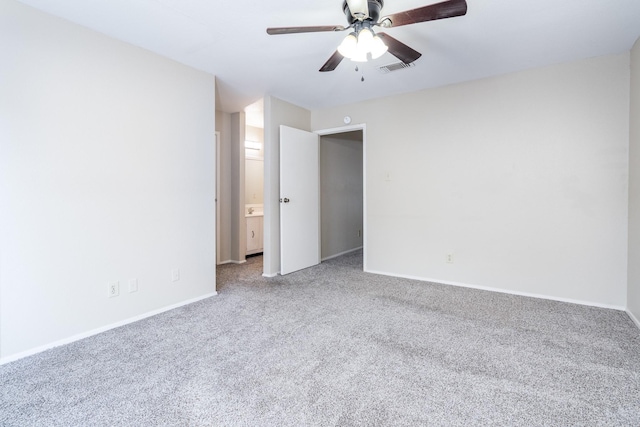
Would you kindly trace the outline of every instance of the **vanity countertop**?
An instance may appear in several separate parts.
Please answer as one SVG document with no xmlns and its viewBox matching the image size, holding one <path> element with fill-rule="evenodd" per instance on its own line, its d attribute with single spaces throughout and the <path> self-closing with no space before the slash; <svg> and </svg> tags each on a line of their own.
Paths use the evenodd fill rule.
<svg viewBox="0 0 640 427">
<path fill-rule="evenodd" d="M 262 204 L 246 204 L 245 207 L 245 218 L 258 217 L 263 217 L 264 213 L 264 208 Z"/>
</svg>

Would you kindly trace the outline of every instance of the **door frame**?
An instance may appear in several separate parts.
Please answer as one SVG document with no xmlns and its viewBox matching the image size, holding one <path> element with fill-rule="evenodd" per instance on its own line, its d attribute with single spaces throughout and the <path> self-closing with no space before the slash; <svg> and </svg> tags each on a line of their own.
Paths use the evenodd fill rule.
<svg viewBox="0 0 640 427">
<path fill-rule="evenodd" d="M 319 137 L 326 136 L 348 132 L 362 130 L 363 158 L 362 157 L 363 166 L 363 177 L 362 175 L 363 183 L 363 271 L 367 271 L 367 249 L 368 247 L 367 242 L 368 238 L 367 215 L 367 184 L 366 180 L 367 174 L 367 164 L 366 160 L 367 156 L 366 131 L 366 123 L 359 123 L 361 124 L 356 124 L 332 128 L 313 131 L 315 133 L 319 135 Z"/>
<path fill-rule="evenodd" d="M 221 261 L 220 257 L 221 239 L 220 232 L 221 228 L 220 221 L 220 191 L 221 180 L 220 175 L 220 153 L 221 149 L 220 145 L 220 138 L 221 134 L 220 131 L 215 131 L 215 135 L 216 169 L 215 175 L 216 181 L 215 207 L 216 213 L 216 265 L 220 265 Z"/>
<path fill-rule="evenodd" d="M 262 237 L 265 239 L 262 277 L 272 278 L 280 274 L 280 262 L 275 270 L 272 257 L 279 256 L 280 244 L 279 225 L 276 233 L 272 227 L 275 217 L 279 223 L 279 205 L 278 201 L 279 193 L 279 169 L 279 132 L 270 126 L 270 112 L 267 101 L 265 109 L 265 143 L 264 196 L 264 210 L 265 232 Z M 367 172 L 367 152 L 366 123 L 350 125 L 311 131 L 321 136 L 352 131 L 362 130 L 363 134 L 363 255 L 363 271 L 367 271 L 368 257 L 367 195 L 367 186 L 366 182 Z M 275 126 L 279 129 L 279 125 Z"/>
</svg>

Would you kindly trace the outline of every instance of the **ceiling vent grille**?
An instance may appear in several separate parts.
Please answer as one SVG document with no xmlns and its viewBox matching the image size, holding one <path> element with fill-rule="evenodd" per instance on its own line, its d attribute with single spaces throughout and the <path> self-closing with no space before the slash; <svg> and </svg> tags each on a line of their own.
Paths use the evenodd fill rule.
<svg viewBox="0 0 640 427">
<path fill-rule="evenodd" d="M 379 69 L 382 74 L 386 74 L 391 72 L 413 67 L 416 66 L 414 62 L 407 64 L 402 62 L 398 62 L 398 63 L 391 64 L 383 66 L 382 65 Z"/>
</svg>

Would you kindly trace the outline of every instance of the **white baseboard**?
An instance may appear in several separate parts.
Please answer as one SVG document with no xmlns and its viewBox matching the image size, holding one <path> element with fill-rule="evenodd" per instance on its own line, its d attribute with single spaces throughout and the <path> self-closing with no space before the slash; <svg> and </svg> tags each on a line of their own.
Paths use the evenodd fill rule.
<svg viewBox="0 0 640 427">
<path fill-rule="evenodd" d="M 625 310 L 627 314 L 635 324 L 639 329 L 640 327 L 640 320 L 637 319 L 632 312 L 627 309 L 628 310 Z"/>
<path fill-rule="evenodd" d="M 564 302 L 587 306 L 618 310 L 619 311 L 626 311 L 625 307 L 615 305 L 595 303 L 595 302 L 579 300 L 525 292 L 507 290 L 503 289 L 477 285 L 454 282 L 407 275 L 403 275 L 378 271 L 368 270 L 364 272 L 394 277 L 398 277 L 420 281 L 468 288 L 508 294 L 528 297 L 555 301 Z"/>
<path fill-rule="evenodd" d="M 139 315 L 111 324 L 85 332 L 47 344 L 19 353 L 9 356 L 0 359 L 0 365 L 12 362 L 48 350 L 90 337 L 107 331 L 113 329 L 168 311 L 217 295 L 217 291 L 202 296 L 174 304 Z"/>
<path fill-rule="evenodd" d="M 268 278 L 271 278 L 276 277 L 279 273 L 280 272 L 275 272 L 277 273 L 269 274 L 264 273 L 263 272 L 262 277 Z"/>
<path fill-rule="evenodd" d="M 325 261 L 338 257 L 357 251 L 363 249 L 363 246 L 361 246 L 356 248 L 341 252 L 337 254 L 332 255 L 321 259 L 321 261 Z"/>
<path fill-rule="evenodd" d="M 224 260 L 226 261 L 222 261 L 216 265 L 233 264 L 241 264 L 246 263 L 246 260 L 236 261 L 238 260 Z"/>
</svg>

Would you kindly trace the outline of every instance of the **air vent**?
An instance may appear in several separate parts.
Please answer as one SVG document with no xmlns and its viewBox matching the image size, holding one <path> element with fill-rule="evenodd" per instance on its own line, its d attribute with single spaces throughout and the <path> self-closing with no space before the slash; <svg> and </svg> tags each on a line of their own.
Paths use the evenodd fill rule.
<svg viewBox="0 0 640 427">
<path fill-rule="evenodd" d="M 379 69 L 381 73 L 386 74 L 391 72 L 413 67 L 416 66 L 414 62 L 407 64 L 402 62 L 398 62 L 398 63 L 391 64 L 380 67 Z"/>
</svg>

